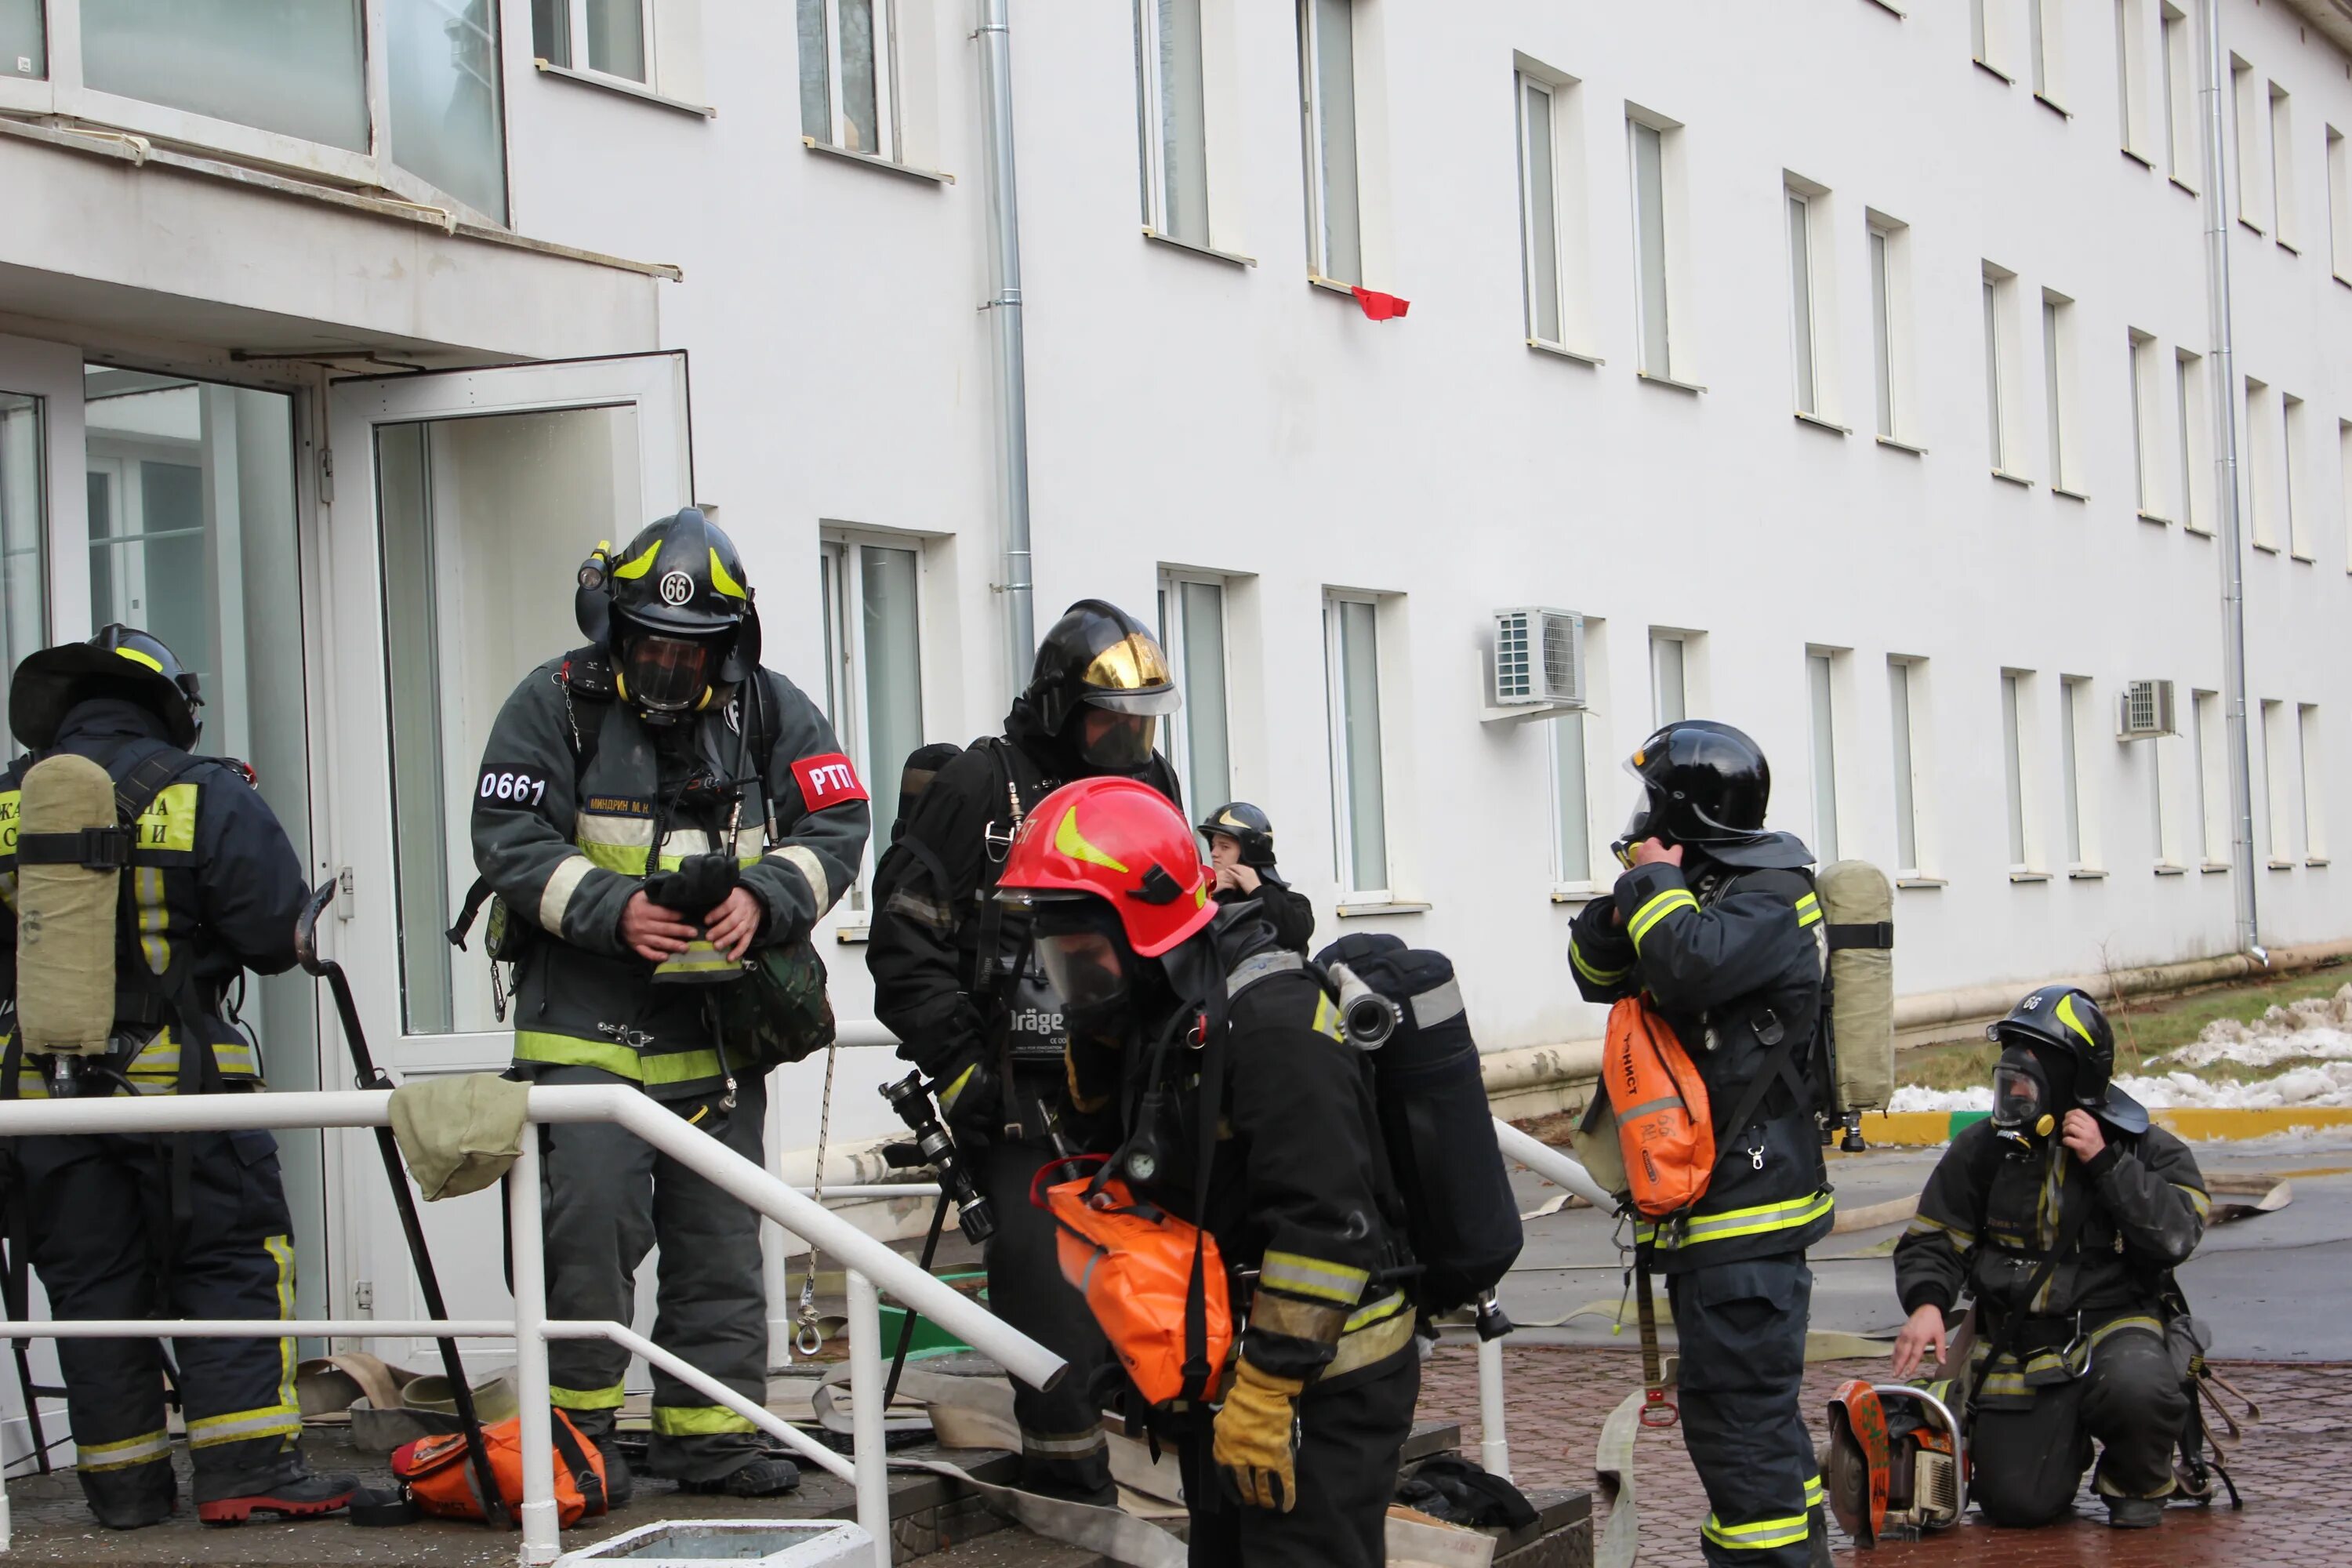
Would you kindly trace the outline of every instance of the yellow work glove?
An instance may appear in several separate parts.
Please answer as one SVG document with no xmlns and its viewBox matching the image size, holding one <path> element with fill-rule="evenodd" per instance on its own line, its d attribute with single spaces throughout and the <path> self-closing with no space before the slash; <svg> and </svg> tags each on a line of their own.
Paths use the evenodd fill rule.
<svg viewBox="0 0 2352 1568">
<path fill-rule="evenodd" d="M 1260 1370 L 1244 1359 L 1237 1362 L 1234 1382 L 1213 1422 L 1213 1458 L 1244 1505 L 1287 1513 L 1295 1505 L 1297 1494 L 1294 1466 L 1296 1403 L 1304 1386 L 1302 1380 L 1281 1377 Z"/>
</svg>

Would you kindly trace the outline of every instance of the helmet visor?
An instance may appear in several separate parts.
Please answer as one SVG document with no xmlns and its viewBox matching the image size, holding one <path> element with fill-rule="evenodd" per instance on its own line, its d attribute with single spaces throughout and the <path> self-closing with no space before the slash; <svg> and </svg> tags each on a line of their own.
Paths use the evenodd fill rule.
<svg viewBox="0 0 2352 1568">
<path fill-rule="evenodd" d="M 1094 1014 L 1123 999 L 1129 989 L 1129 980 L 1118 944 L 1107 934 L 1093 930 L 1038 934 L 1034 944 L 1047 979 L 1075 1015 Z"/>
<path fill-rule="evenodd" d="M 1991 1121 L 2002 1130 L 2043 1131 L 2041 1123 L 2053 1113 L 2046 1087 L 2032 1060 L 2012 1053 L 1996 1066 L 1993 1076 L 1993 1102 Z"/>
<path fill-rule="evenodd" d="M 644 633 L 631 639 L 625 651 L 624 668 L 626 698 L 649 714 L 679 714 L 693 709 L 708 688 L 712 651 L 708 644 L 698 640 Z"/>
<path fill-rule="evenodd" d="M 1633 847 L 1644 839 L 1652 837 L 1652 800 L 1648 783 L 1630 759 L 1622 764 L 1626 774 L 1636 782 L 1636 793 L 1622 833 L 1611 846 L 1621 865 L 1631 868 Z"/>
<path fill-rule="evenodd" d="M 1094 656 L 1081 677 L 1081 701 L 1111 712 L 1151 716 L 1173 713 L 1181 704 L 1164 653 L 1157 642 L 1139 632 L 1128 635 Z"/>
<path fill-rule="evenodd" d="M 1097 708 L 1083 708 L 1077 715 L 1079 757 L 1090 767 L 1107 773 L 1125 773 L 1139 771 L 1150 761 L 1156 742 L 1157 719 L 1148 714 L 1102 710 Z"/>
</svg>

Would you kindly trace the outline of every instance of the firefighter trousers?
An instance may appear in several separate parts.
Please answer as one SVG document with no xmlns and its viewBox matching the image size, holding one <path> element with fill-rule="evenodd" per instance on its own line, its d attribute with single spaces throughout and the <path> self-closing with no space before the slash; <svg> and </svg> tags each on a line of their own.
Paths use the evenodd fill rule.
<svg viewBox="0 0 2352 1568">
<path fill-rule="evenodd" d="M 1679 1354 L 1679 1405 L 1684 1439 L 1712 1507 L 1701 1532 L 1705 1561 L 1725 1568 L 1804 1568 L 1826 1544 L 1822 1487 L 1801 1407 L 1805 1340 L 1812 1279 L 1801 1251 L 1694 1268 L 1667 1278 Z"/>
<path fill-rule="evenodd" d="M 984 1253 L 991 1309 L 1003 1321 L 1066 1359 L 1069 1367 L 1054 1390 L 1044 1393 L 1014 1381 L 1014 1410 L 1024 1446 L 1019 1484 L 1023 1489 L 1080 1500 L 1108 1502 L 1115 1500 L 1102 1417 L 1100 1375 L 1108 1360 L 1108 1344 L 1083 1296 L 1066 1281 L 1060 1268 L 1055 1222 L 1029 1201 L 1032 1179 L 1055 1155 L 1047 1143 L 1035 1142 L 990 1144 L 979 1153 L 978 1176 L 998 1223 Z"/>
<path fill-rule="evenodd" d="M 757 1212 L 614 1124 L 578 1123 L 541 1128 L 546 1295 L 551 1317 L 631 1322 L 635 1315 L 635 1273 L 650 1250 L 659 1246 L 654 1342 L 758 1405 L 765 1400 L 770 1339 Z M 764 1454 L 766 1442 L 750 1420 L 656 1370 L 648 1462 L 654 1475 L 681 1481 L 719 1480 Z M 602 1339 L 552 1342 L 549 1347 L 551 1397 L 589 1437 L 609 1438 L 622 1404 L 629 1352 Z M 670 1108 L 755 1163 L 762 1162 L 766 1097 L 763 1079 L 747 1074 L 737 1080 L 737 1105 L 725 1111 L 718 1096 L 675 1102 Z M 592 1068 L 550 1067 L 538 1073 L 536 1082 L 611 1084 L 618 1080 Z"/>
<path fill-rule="evenodd" d="M 1418 1345 L 1412 1342 L 1381 1363 L 1307 1389 L 1298 1402 L 1299 1445 L 1295 1456 L 1296 1501 L 1288 1513 L 1246 1507 L 1223 1489 L 1213 1459 L 1213 1436 L 1204 1425 L 1177 1441 L 1185 1495 L 1191 1509 L 1189 1563 L 1195 1568 L 1381 1568 L 1385 1562 L 1386 1515 L 1394 1495 L 1402 1448 L 1411 1431 L 1422 1377 Z"/>
<path fill-rule="evenodd" d="M 1979 1409 L 1972 1427 L 1970 1495 L 1987 1519 L 1999 1525 L 2030 1527 L 2050 1523 L 2069 1512 L 2097 1441 L 2101 1449 L 2094 1485 L 2103 1497 L 2163 1498 L 2175 1489 L 2171 1456 L 2189 1410 L 2181 1377 L 2163 1338 L 2152 1330 L 2126 1329 L 2110 1333 L 2095 1346 L 2088 1371 L 2082 1376 L 2037 1389 L 2030 1409 Z"/>
<path fill-rule="evenodd" d="M 15 1160 L 27 1209 L 32 1261 L 57 1319 L 290 1319 L 294 1314 L 295 1262 L 275 1138 L 266 1131 L 191 1134 L 185 1228 L 173 1222 L 173 1137 L 102 1135 L 25 1138 L 18 1142 Z M 249 1494 L 278 1479 L 297 1449 L 300 1426 L 291 1338 L 176 1340 L 177 1378 L 199 1503 Z M 134 1510 L 173 1498 L 162 1351 L 154 1340 L 107 1339 L 58 1341 L 80 1484 L 92 1503 Z"/>
</svg>

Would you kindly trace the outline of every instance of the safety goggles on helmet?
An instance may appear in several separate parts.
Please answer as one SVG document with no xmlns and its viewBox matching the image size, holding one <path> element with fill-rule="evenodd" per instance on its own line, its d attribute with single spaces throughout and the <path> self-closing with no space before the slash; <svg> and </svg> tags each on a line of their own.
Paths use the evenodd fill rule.
<svg viewBox="0 0 2352 1568">
<path fill-rule="evenodd" d="M 620 689 L 650 723 L 667 723 L 699 707 L 707 697 L 714 651 L 707 641 L 641 632 L 625 644 Z"/>
<path fill-rule="evenodd" d="M 1157 718 L 1150 714 L 1108 710 L 1098 707 L 1082 706 L 1076 719 L 1079 755 L 1088 766 L 1108 773 L 1133 773 L 1150 763 L 1156 744 Z"/>
</svg>

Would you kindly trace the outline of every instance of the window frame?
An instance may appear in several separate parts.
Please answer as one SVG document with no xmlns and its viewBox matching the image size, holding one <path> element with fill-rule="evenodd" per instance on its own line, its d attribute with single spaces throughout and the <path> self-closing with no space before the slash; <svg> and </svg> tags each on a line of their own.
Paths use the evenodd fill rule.
<svg viewBox="0 0 2352 1568">
<path fill-rule="evenodd" d="M 906 164 L 905 132 L 901 121 L 898 18 L 896 0 L 869 0 L 876 39 L 875 68 L 877 138 L 884 144 L 877 149 L 852 148 L 845 133 L 848 122 L 843 93 L 841 0 L 820 0 L 825 29 L 826 73 L 830 137 L 822 141 L 808 135 L 803 123 L 801 135 L 804 144 L 824 146 L 835 152 L 894 164 Z M 795 11 L 793 24 L 796 51 L 803 43 Z M 649 24 L 652 7 L 658 0 L 646 0 Z M 575 6 L 585 0 L 570 0 Z"/>
<path fill-rule="evenodd" d="M 1384 595 L 1327 587 L 1323 596 L 1327 700 L 1333 815 L 1334 870 L 1342 905 L 1378 905 L 1395 901 L 1398 875 L 1390 809 L 1391 792 L 1389 787 L 1391 727 L 1387 721 L 1387 691 L 1380 648 Z M 1353 812 L 1354 789 L 1347 735 L 1347 668 L 1342 605 L 1366 605 L 1372 613 L 1373 636 L 1370 646 L 1375 710 L 1381 731 L 1374 756 L 1380 770 L 1381 845 L 1384 886 L 1367 888 L 1356 886 Z"/>
<path fill-rule="evenodd" d="M 1349 16 L 1349 61 L 1350 80 L 1348 110 L 1349 124 L 1349 173 L 1353 185 L 1355 271 L 1365 276 L 1345 277 L 1333 266 L 1330 232 L 1330 171 L 1325 154 L 1324 125 L 1329 108 L 1321 86 L 1322 0 L 1299 0 L 1297 10 L 1307 194 L 1307 249 L 1310 280 L 1351 288 L 1366 286 L 1370 271 L 1365 258 L 1364 167 L 1360 93 L 1357 89 L 1358 43 L 1354 0 L 1343 0 Z"/>
<path fill-rule="evenodd" d="M 2187 9 L 2170 0 L 2159 0 L 2159 51 L 2162 60 L 2165 102 L 2168 178 L 2190 195 L 2199 194 L 2201 181 L 2201 162 L 2197 135 L 2195 47 Z"/>
<path fill-rule="evenodd" d="M 2053 5 L 2051 0 L 2025 0 L 2027 10 L 2027 49 L 2032 89 L 2036 99 L 2056 111 L 2072 116 L 2065 103 L 2065 52 L 2063 22 L 2067 7 L 2063 4 Z"/>
<path fill-rule="evenodd" d="M 1166 82 L 1161 67 L 1160 0 L 1135 0 L 1139 115 L 1141 158 L 1142 223 L 1148 233 L 1200 248 L 1213 248 L 1216 226 L 1211 192 L 1207 76 L 1207 26 L 1201 16 L 1201 0 L 1194 0 L 1195 46 L 1201 56 L 1202 91 L 1200 142 L 1202 232 L 1196 237 L 1179 233 L 1171 222 L 1167 184 Z"/>
<path fill-rule="evenodd" d="M 2352 285 L 2352 150 L 2347 149 L 2345 133 L 2330 123 L 2325 125 L 2325 170 L 2328 197 L 2327 215 L 2331 274 L 2338 281 Z"/>
<path fill-rule="evenodd" d="M 1230 574 L 1163 567 L 1158 575 L 1160 607 L 1159 624 L 1163 652 L 1188 698 L 1184 706 L 1164 730 L 1160 745 L 1179 779 L 1190 811 L 1197 818 L 1234 797 L 1233 701 L 1233 580 Z M 1223 698 L 1226 774 L 1223 790 L 1213 800 L 1201 789 L 1192 771 L 1193 763 L 1190 720 L 1196 708 L 1190 695 L 1196 687 L 1190 669 L 1191 613 L 1184 604 L 1181 591 L 1186 585 L 1214 588 L 1218 595 L 1219 678 Z"/>
<path fill-rule="evenodd" d="M 1989 431 L 1992 473 L 1998 478 L 2029 485 L 2032 482 L 2016 463 L 2023 445 L 2021 374 L 2017 361 L 2019 334 L 2012 320 L 2018 276 L 1987 260 L 1982 267 Z"/>
<path fill-rule="evenodd" d="M 2137 478 L 2136 506 L 2137 516 L 2146 521 L 2168 522 L 2174 520 L 2163 508 L 2158 434 L 2154 414 L 2157 391 L 2153 378 L 2160 347 L 2154 335 L 2127 326 L 2130 407 Z"/>
<path fill-rule="evenodd" d="M 2265 184 L 2254 178 L 2266 118 L 2267 100 L 2258 108 L 2248 89 L 2255 79 L 2252 63 L 2231 51 L 2228 58 L 2231 76 L 2231 111 L 2236 195 L 2236 220 L 2257 234 L 2266 233 L 2266 226 L 2252 205 L 2255 191 Z"/>
<path fill-rule="evenodd" d="M 1593 715 L 1589 709 L 1565 710 L 1543 721 L 1549 742 L 1546 749 L 1553 847 L 1553 891 L 1556 896 L 1591 894 L 1600 888 L 1601 879 L 1593 805 L 1594 728 L 1586 721 Z M 1566 803 L 1562 800 L 1563 763 L 1559 732 L 1551 726 L 1570 724 L 1576 725 L 1582 769 L 1577 781 L 1583 826 L 1585 852 L 1580 865 L 1570 861 L 1562 829 Z"/>
<path fill-rule="evenodd" d="M 2309 510 L 2300 502 L 2301 476 L 2296 458 L 2307 416 L 2305 399 L 2280 390 L 2281 466 L 2279 477 L 2279 500 L 2284 521 L 2284 545 L 2292 559 L 2308 563 L 2316 561 L 2309 533 Z"/>
<path fill-rule="evenodd" d="M 2292 803 L 2288 794 L 2291 784 L 2300 784 L 2300 768 L 2287 766 L 2286 752 L 2289 742 L 2284 715 L 2288 705 L 2280 699 L 2261 699 L 2258 703 L 2259 739 L 2263 752 L 2266 803 L 2264 829 L 2268 868 L 2276 870 L 2291 869 L 2294 863 Z"/>
<path fill-rule="evenodd" d="M 1683 185 L 1684 125 L 1629 101 L 1625 106 L 1626 153 L 1633 255 L 1635 363 L 1638 377 L 1689 391 L 1698 391 L 1690 339 L 1689 282 L 1684 272 L 1688 216 Z M 1656 139 L 1657 172 L 1654 208 L 1657 230 L 1656 282 L 1661 315 L 1659 349 L 1664 363 L 1654 363 L 1651 349 L 1649 247 L 1644 236 L 1645 202 L 1641 154 L 1644 132 Z"/>
<path fill-rule="evenodd" d="M 1810 645 L 1806 649 L 1808 721 L 1813 836 L 1811 844 L 1818 864 L 1827 866 L 1842 857 L 1848 836 L 1845 830 L 1842 758 L 1844 703 L 1841 692 L 1852 650 Z"/>
<path fill-rule="evenodd" d="M 1653 731 L 1689 719 L 1691 708 L 1691 646 L 1693 635 L 1679 629 L 1654 626 L 1649 631 L 1647 646 Z M 1662 652 L 1669 644 L 1675 650 L 1673 657 L 1675 692 L 1677 710 L 1669 717 L 1664 699 L 1666 691 Z"/>
<path fill-rule="evenodd" d="M 2044 386 L 2050 447 L 2048 482 L 2052 492 L 2078 500 L 2089 499 L 2081 483 L 2079 442 L 2080 426 L 2074 398 L 2074 300 L 2044 288 L 2041 293 Z"/>
<path fill-rule="evenodd" d="M 2191 689 L 2191 730 L 2197 792 L 2200 865 L 2204 871 L 2228 871 L 2231 841 L 2230 792 L 2223 752 L 2226 745 L 2225 715 L 2219 691 Z"/>
<path fill-rule="evenodd" d="M 1567 237 L 1560 178 L 1563 100 L 1573 88 L 1538 77 L 1523 67 L 1514 70 L 1516 136 L 1519 177 L 1524 320 L 1527 341 L 1531 344 L 1561 349 L 1569 347 L 1570 317 L 1566 261 Z M 1551 237 L 1549 299 L 1556 331 L 1547 338 L 1540 327 L 1538 244 L 1540 229 L 1536 210 L 1537 184 L 1529 154 L 1532 144 L 1528 110 L 1530 95 L 1541 95 L 1547 105 L 1546 149 Z"/>
<path fill-rule="evenodd" d="M 882 759 L 878 769 L 873 752 L 866 676 L 870 665 L 865 624 L 863 572 L 860 552 L 868 548 L 907 551 L 915 556 L 918 732 L 929 734 L 926 619 L 930 606 L 930 553 L 926 537 L 831 523 L 820 530 L 818 587 L 821 595 L 820 638 L 824 668 L 821 689 L 815 695 L 841 746 L 875 800 L 875 810 L 896 809 L 902 757 Z M 878 834 L 865 847 L 854 883 L 844 894 L 843 905 L 853 924 L 865 924 L 871 915 L 867 896 L 890 824 L 881 821 Z"/>
<path fill-rule="evenodd" d="M 2179 521 L 2187 531 L 2210 537 L 2212 532 L 2213 504 L 2208 498 L 2212 471 L 2210 456 L 2211 431 L 2206 356 L 2176 344 L 2173 356 L 2179 455 Z"/>
<path fill-rule="evenodd" d="M 2272 233 L 2275 244 L 2292 253 L 2299 254 L 2302 247 L 2301 215 L 2297 194 L 2292 94 L 2274 80 L 2268 83 L 2267 100 L 2271 183 Z"/>
<path fill-rule="evenodd" d="M 646 74 L 641 79 L 590 64 L 584 42 L 588 36 L 588 0 L 559 0 L 565 9 L 564 59 L 537 55 L 534 37 L 534 63 L 543 59 L 547 64 L 602 82 L 616 83 L 625 90 L 658 92 L 662 72 L 658 62 L 656 10 L 662 0 L 637 0 L 640 26 L 640 46 Z"/>
<path fill-rule="evenodd" d="M 1929 661 L 1922 657 L 1890 655 L 1887 660 L 1895 785 L 1892 816 L 1895 836 L 1895 879 L 1898 885 L 1939 885 L 1933 869 L 1936 862 L 1932 833 L 1932 795 L 1927 783 L 1932 775 L 1931 738 L 1925 711 L 1930 702 L 1927 680 L 1922 678 Z M 1903 864 L 1902 842 L 1906 834 L 1911 841 L 1910 865 Z"/>
<path fill-rule="evenodd" d="M 1830 198 L 1826 190 L 1784 174 L 1783 191 L 1789 267 L 1788 293 L 1793 412 L 1811 420 L 1827 423 L 1837 417 L 1832 388 L 1834 346 L 1828 319 L 1833 319 L 1834 300 L 1825 300 L 1824 279 L 1830 269 L 1822 241 L 1831 224 L 1825 208 Z M 1802 244 L 1801 270 L 1797 248 Z"/>
<path fill-rule="evenodd" d="M 2320 771 L 2324 752 L 2319 735 L 2319 706 L 2315 703 L 2299 703 L 2295 705 L 2297 752 L 2300 771 L 2301 818 L 2304 844 L 2304 861 L 2306 866 L 2323 866 L 2328 863 L 2324 809 L 2325 795 Z"/>
<path fill-rule="evenodd" d="M 44 0 L 46 76 L 0 76 L 0 112 L 53 115 L 219 153 L 347 185 L 376 188 L 404 199 L 449 211 L 461 221 L 500 230 L 512 228 L 508 216 L 484 213 L 396 163 L 393 151 L 387 0 L 356 0 L 361 6 L 362 85 L 370 149 L 355 151 L 89 87 L 82 73 L 81 0 Z M 512 42 L 505 36 L 505 6 L 493 0 L 488 12 L 499 28 L 496 49 L 499 64 L 499 168 L 510 207 L 514 174 L 503 61 Z"/>
<path fill-rule="evenodd" d="M 2144 0 L 2116 0 L 2117 39 L 2120 150 L 2136 160 L 2153 167 L 2153 159 L 2147 146 L 2147 19 Z"/>
<path fill-rule="evenodd" d="M 2071 878 L 2102 875 L 2100 821 L 2095 808 L 2096 798 L 2090 777 L 2090 760 L 2096 755 L 2096 706 L 2091 677 L 2060 676 L 2061 791 L 2067 834 L 2067 871 Z"/>
<path fill-rule="evenodd" d="M 2244 411 L 2247 502 L 2247 540 L 2253 549 L 2275 554 L 2281 549 L 2278 524 L 2279 479 L 2275 465 L 2284 453 L 2284 421 L 2273 417 L 2279 394 L 2273 385 L 2252 375 L 2241 376 Z"/>
<path fill-rule="evenodd" d="M 2041 830 L 2038 792 L 2034 786 L 2040 763 L 2035 726 L 2038 709 L 2034 670 L 2004 668 L 2000 672 L 2002 703 L 2004 787 L 2008 830 L 2009 870 L 2012 880 L 2041 880 L 2048 876 L 2046 853 Z"/>
</svg>

